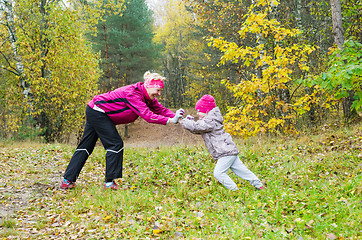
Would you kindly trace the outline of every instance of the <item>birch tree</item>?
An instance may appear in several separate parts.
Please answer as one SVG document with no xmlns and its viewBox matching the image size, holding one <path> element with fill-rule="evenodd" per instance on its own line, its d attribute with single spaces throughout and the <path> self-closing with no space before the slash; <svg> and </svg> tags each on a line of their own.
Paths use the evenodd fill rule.
<svg viewBox="0 0 362 240">
<path fill-rule="evenodd" d="M 18 52 L 18 45 L 14 20 L 13 1 L 11 0 L 1 0 L 0 4 L 3 8 L 3 15 L 6 17 L 2 19 L 2 24 L 7 28 L 8 34 L 8 39 L 10 43 L 15 61 L 15 70 L 11 65 L 11 61 L 7 60 L 8 66 L 3 66 L 3 68 L 11 72 L 19 77 L 20 85 L 22 87 L 24 96 L 27 98 L 30 92 L 30 88 L 26 80 L 26 76 L 24 74 L 24 65 L 21 57 Z"/>
<path fill-rule="evenodd" d="M 20 79 L 24 94 L 29 94 L 31 86 L 31 118 L 30 127 L 36 128 L 48 143 L 56 140 L 61 141 L 65 139 L 72 133 L 77 133 L 83 126 L 84 107 L 86 103 L 97 91 L 97 82 L 99 74 L 97 55 L 93 54 L 89 43 L 85 37 L 85 33 L 90 29 L 88 23 L 89 19 L 84 20 L 82 13 L 63 5 L 56 1 L 48 0 L 33 1 L 25 0 L 19 0 L 11 4 L 6 5 L 7 12 L 3 12 L 3 17 L 6 16 L 7 29 L 10 29 L 8 39 L 0 48 L 3 58 L 8 59 L 8 69 L 15 65 L 13 79 Z M 29 112 L 23 107 L 30 107 L 22 98 L 14 99 L 13 94 L 18 87 L 9 85 L 6 95 L 6 107 L 15 109 L 15 105 L 18 111 L 12 111 L 5 124 L 13 124 L 11 130 L 19 132 L 21 127 L 25 126 L 29 117 Z M 9 56 L 8 46 L 12 46 L 13 53 Z"/>
</svg>

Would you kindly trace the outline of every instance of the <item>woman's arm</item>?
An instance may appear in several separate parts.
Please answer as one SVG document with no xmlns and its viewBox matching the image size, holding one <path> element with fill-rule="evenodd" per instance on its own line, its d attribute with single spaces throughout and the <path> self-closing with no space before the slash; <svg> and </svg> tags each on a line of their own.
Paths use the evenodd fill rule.
<svg viewBox="0 0 362 240">
<path fill-rule="evenodd" d="M 135 113 L 146 121 L 150 123 L 161 124 L 166 125 L 167 122 L 170 117 L 174 117 L 176 115 L 171 111 L 167 114 L 165 114 L 169 116 L 166 116 L 159 114 L 153 112 L 149 107 L 144 100 L 143 96 L 141 94 L 134 93 L 131 95 L 127 96 L 128 102 L 125 104 L 133 110 Z"/>
<path fill-rule="evenodd" d="M 161 115 L 167 117 L 173 118 L 175 115 L 176 114 L 169 109 L 165 107 L 160 103 L 159 103 L 157 99 L 155 98 L 149 105 L 150 110 L 156 114 Z"/>
</svg>

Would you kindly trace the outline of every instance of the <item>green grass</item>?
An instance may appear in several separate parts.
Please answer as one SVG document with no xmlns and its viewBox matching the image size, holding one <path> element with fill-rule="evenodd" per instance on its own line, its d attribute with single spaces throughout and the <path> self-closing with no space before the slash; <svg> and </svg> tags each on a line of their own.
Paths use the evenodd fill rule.
<svg viewBox="0 0 362 240">
<path fill-rule="evenodd" d="M 237 140 L 241 159 L 268 187 L 263 191 L 257 191 L 247 182 L 229 173 L 239 186 L 240 190 L 233 192 L 227 190 L 215 180 L 212 173 L 215 164 L 203 146 L 177 146 L 170 148 L 140 149 L 126 148 L 125 153 L 123 178 L 118 181 L 121 189 L 117 191 L 103 190 L 102 186 L 104 177 L 104 150 L 100 147 L 95 150 L 83 169 L 77 182 L 77 187 L 70 191 L 62 191 L 58 189 L 62 175 L 74 150 L 74 146 L 55 144 L 48 145 L 7 143 L 0 147 L 0 166 L 3 170 L 0 173 L 1 208 L 14 209 L 13 215 L 0 218 L 0 238 L 22 238 L 37 239 L 41 238 L 72 239 L 171 239 L 181 235 L 186 239 L 362 239 L 362 233 L 362 183 L 361 165 L 362 155 L 362 126 L 360 124 L 349 128 L 330 130 L 322 134 L 292 138 L 256 138 L 245 141 Z"/>
</svg>

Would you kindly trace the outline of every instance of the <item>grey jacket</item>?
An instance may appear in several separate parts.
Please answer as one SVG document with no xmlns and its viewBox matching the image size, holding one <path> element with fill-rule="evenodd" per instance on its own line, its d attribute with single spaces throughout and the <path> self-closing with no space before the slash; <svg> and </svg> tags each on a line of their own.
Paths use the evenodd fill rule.
<svg viewBox="0 0 362 240">
<path fill-rule="evenodd" d="M 181 120 L 180 124 L 186 129 L 195 134 L 201 134 L 204 140 L 206 147 L 211 155 L 216 160 L 220 158 L 225 156 L 238 155 L 239 152 L 235 143 L 234 143 L 230 134 L 226 133 L 223 128 L 223 117 L 218 107 L 215 107 L 203 118 L 197 121 L 186 119 Z"/>
</svg>

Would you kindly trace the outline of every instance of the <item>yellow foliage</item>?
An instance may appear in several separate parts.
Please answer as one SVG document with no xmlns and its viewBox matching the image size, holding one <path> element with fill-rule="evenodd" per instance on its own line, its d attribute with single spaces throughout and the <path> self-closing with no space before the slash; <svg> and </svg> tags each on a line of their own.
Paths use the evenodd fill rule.
<svg viewBox="0 0 362 240">
<path fill-rule="evenodd" d="M 36 16 L 37 10 L 33 13 L 31 22 L 28 18 L 27 12 L 34 7 L 30 1 L 18 1 L 16 7 L 23 18 L 17 19 L 17 24 L 24 26 L 24 31 L 17 31 L 19 55 L 21 55 L 24 66 L 24 74 L 31 89 L 31 114 L 38 119 L 38 127 L 43 128 L 54 134 L 54 136 L 49 136 L 49 140 L 54 140 L 62 135 L 77 132 L 81 129 L 84 121 L 84 111 L 86 103 L 97 91 L 97 82 L 100 72 L 99 72 L 97 55 L 93 54 L 89 44 L 84 36 L 91 19 L 82 20 L 82 16 L 78 12 L 69 10 L 50 3 L 47 7 L 47 14 L 43 16 Z M 17 105 L 9 105 L 9 108 L 15 107 L 19 107 L 17 115 L 24 121 L 25 117 L 21 115 L 28 107 L 28 99 L 24 99 L 25 104 Z M 49 21 L 49 25 L 45 28 L 41 28 L 40 21 Z M 19 121 L 16 122 L 20 125 Z"/>
<path fill-rule="evenodd" d="M 223 54 L 220 60 L 219 64 L 225 64 L 230 61 L 234 63 L 238 63 L 241 69 L 245 68 L 248 69 L 252 66 L 262 71 L 258 75 L 254 72 L 248 72 L 250 77 L 247 79 L 241 79 L 239 84 L 233 85 L 225 84 L 240 104 L 236 107 L 230 107 L 225 117 L 227 131 L 232 134 L 247 137 L 263 132 L 272 132 L 277 129 L 286 132 L 293 131 L 294 127 L 291 125 L 294 118 L 292 114 L 296 105 L 286 102 L 280 98 L 280 92 L 287 90 L 292 81 L 292 75 L 295 69 L 296 62 L 300 70 L 308 72 L 309 68 L 306 64 L 307 55 L 313 52 L 314 48 L 306 45 L 302 45 L 286 43 L 284 40 L 298 36 L 301 32 L 297 29 L 288 29 L 270 15 L 270 1 L 258 0 L 250 9 L 241 28 L 238 32 L 240 39 L 247 41 L 249 36 L 254 36 L 256 40 L 256 45 L 252 47 L 248 44 L 230 42 L 222 38 L 212 38 L 208 39 L 209 45 L 219 49 Z M 272 49 L 265 43 L 267 38 L 275 43 L 275 47 Z M 271 2 L 275 6 L 280 4 L 275 0 Z M 258 11 L 253 10 L 258 6 Z"/>
<path fill-rule="evenodd" d="M 334 95 L 329 94 L 322 89 L 317 85 L 313 87 L 313 92 L 309 94 L 305 94 L 299 98 L 297 100 L 293 105 L 293 108 L 296 109 L 297 113 L 301 115 L 306 113 L 306 112 L 310 111 L 312 105 L 317 105 L 321 107 L 322 109 L 331 110 L 331 106 L 335 105 L 338 101 L 332 96 Z M 319 97 L 317 96 L 323 96 L 323 98 Z"/>
</svg>

